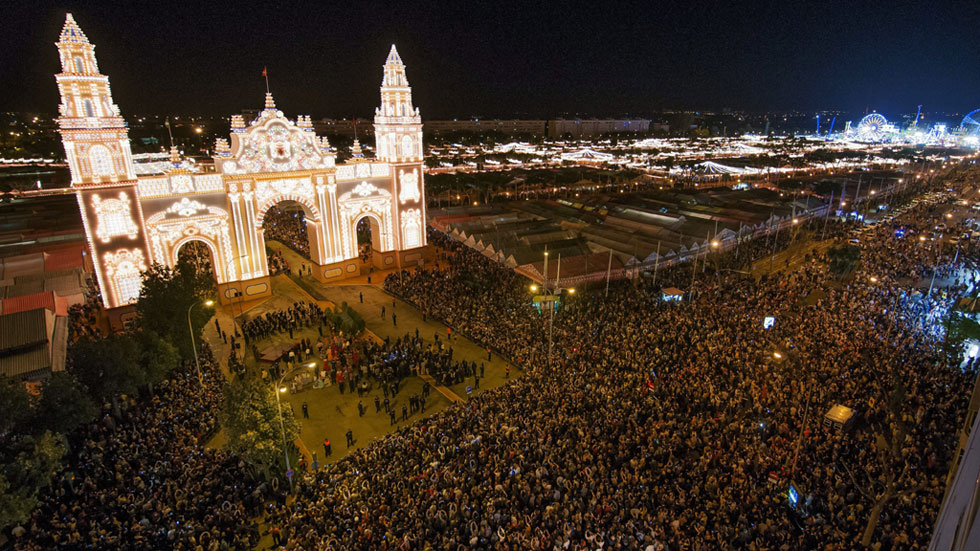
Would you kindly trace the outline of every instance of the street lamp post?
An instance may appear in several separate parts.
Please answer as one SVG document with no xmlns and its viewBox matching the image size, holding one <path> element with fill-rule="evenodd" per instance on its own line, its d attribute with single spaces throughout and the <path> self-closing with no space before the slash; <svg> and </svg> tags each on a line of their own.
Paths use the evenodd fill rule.
<svg viewBox="0 0 980 551">
<path fill-rule="evenodd" d="M 549 306 L 548 343 L 548 355 L 547 366 L 550 368 L 552 364 L 553 350 L 553 321 L 556 297 L 563 291 L 567 290 L 571 294 L 575 293 L 575 288 L 564 288 L 556 286 L 560 280 L 556 279 L 554 287 L 550 286 L 548 270 L 548 252 L 543 253 L 545 257 L 543 283 L 541 287 L 535 285 L 531 285 L 530 290 L 536 293 L 540 291 L 542 294 L 535 297 L 538 302 L 546 302 Z"/>
<path fill-rule="evenodd" d="M 717 281 L 720 286 L 721 282 L 721 270 L 716 255 L 712 254 L 711 258 L 713 263 L 715 267 Z M 715 239 L 710 242 L 711 249 L 720 249 L 721 245 L 721 241 Z M 711 253 L 710 249 L 708 253 Z"/>
<path fill-rule="evenodd" d="M 278 415 L 280 423 L 281 438 L 284 454 L 286 468 L 287 474 L 291 469 L 288 451 L 285 438 L 284 421 L 279 394 L 286 392 L 287 388 L 282 386 L 284 379 L 298 369 L 304 366 L 299 365 L 285 372 L 280 378 L 277 384 L 275 391 Z M 290 486 L 290 491 L 292 491 L 292 476 L 287 476 Z M 309 362 L 306 367 L 311 368 L 315 367 L 315 362 Z"/>
<path fill-rule="evenodd" d="M 188 309 L 187 316 L 189 330 L 192 346 L 192 352 L 194 356 L 197 374 L 199 380 L 199 384 L 203 384 L 203 381 L 201 373 L 198 354 L 197 353 L 193 327 L 191 319 L 191 313 L 194 306 L 203 303 L 206 307 L 210 307 L 214 304 L 213 300 L 207 299 L 208 300 L 203 300 L 192 303 Z"/>
</svg>

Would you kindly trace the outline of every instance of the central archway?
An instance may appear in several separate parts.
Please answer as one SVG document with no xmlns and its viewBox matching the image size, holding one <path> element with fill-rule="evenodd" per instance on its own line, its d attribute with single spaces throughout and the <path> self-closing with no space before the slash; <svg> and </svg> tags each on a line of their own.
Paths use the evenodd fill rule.
<svg viewBox="0 0 980 551">
<path fill-rule="evenodd" d="M 260 217 L 256 222 L 265 244 L 267 264 L 270 276 L 285 272 L 300 272 L 302 267 L 321 263 L 319 217 L 306 205 L 298 201 L 286 199 L 277 202 L 260 212 Z M 302 257 L 306 262 L 300 261 L 301 266 L 294 266 L 274 247 L 269 246 L 269 241 L 275 241 Z"/>
</svg>

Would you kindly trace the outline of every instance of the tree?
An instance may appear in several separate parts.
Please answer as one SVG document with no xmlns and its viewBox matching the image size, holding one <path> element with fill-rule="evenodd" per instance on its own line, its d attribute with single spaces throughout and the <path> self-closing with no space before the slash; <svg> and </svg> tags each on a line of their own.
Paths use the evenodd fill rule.
<svg viewBox="0 0 980 551">
<path fill-rule="evenodd" d="M 144 382 L 150 387 L 151 393 L 153 385 L 167 378 L 177 365 L 180 358 L 177 348 L 172 344 L 163 340 L 160 336 L 151 331 L 141 331 L 133 335 L 139 344 L 140 354 L 139 362 L 143 373 Z"/>
<path fill-rule="evenodd" d="M 229 385 L 225 393 L 225 405 L 223 415 L 223 423 L 228 435 L 227 447 L 249 462 L 268 472 L 284 470 L 284 454 L 280 421 L 276 400 L 272 390 L 257 378 L 239 377 Z M 282 406 L 282 425 L 285 429 L 285 441 L 290 444 L 299 436 L 300 427 L 287 403 Z"/>
<path fill-rule="evenodd" d="M 855 268 L 861 256 L 861 252 L 859 247 L 851 245 L 842 245 L 844 246 L 833 247 L 828 250 L 827 254 L 829 258 L 829 270 L 836 276 L 841 278 L 852 272 Z"/>
<path fill-rule="evenodd" d="M 20 426 L 31 417 L 32 413 L 31 401 L 24 384 L 11 378 L 5 377 L 0 377 L 0 404 L 3 404 L 4 414 L 0 416 L 0 435 L 5 434 Z"/>
<path fill-rule="evenodd" d="M 909 447 L 904 443 L 910 431 L 903 420 L 902 406 L 906 403 L 906 389 L 902 383 L 897 382 L 887 400 L 888 408 L 887 424 L 876 436 L 875 445 L 880 465 L 881 475 L 876 477 L 869 475 L 868 485 L 857 485 L 860 491 L 874 503 L 869 514 L 869 518 L 861 539 L 861 546 L 869 547 L 884 507 L 894 498 L 910 496 L 922 489 L 926 483 L 922 480 L 912 485 L 916 478 L 910 467 L 915 458 L 906 457 Z"/>
<path fill-rule="evenodd" d="M 75 377 L 67 372 L 55 372 L 44 383 L 41 390 L 41 396 L 36 411 L 36 424 L 38 428 L 64 434 L 68 433 L 80 425 L 93 419 L 98 412 L 98 408 Z"/>
<path fill-rule="evenodd" d="M 86 339 L 77 342 L 70 350 L 72 372 L 88 390 L 91 396 L 102 402 L 111 401 L 114 411 L 118 413 L 118 398 L 120 394 L 134 395 L 145 380 L 143 370 L 140 365 L 141 352 L 135 338 L 129 334 L 118 334 L 99 340 Z"/>
<path fill-rule="evenodd" d="M 155 333 L 162 339 L 175 345 L 181 357 L 187 359 L 193 359 L 189 332 L 186 322 L 187 313 L 191 306 L 208 294 L 212 286 L 210 280 L 205 276 L 198 273 L 194 266 L 182 258 L 174 269 L 160 264 L 154 264 L 142 276 L 142 286 L 140 296 L 136 306 L 139 326 L 142 330 Z M 199 307 L 193 309 L 191 313 L 192 322 L 195 329 L 195 339 L 199 340 L 204 327 L 211 315 L 206 308 Z"/>
<path fill-rule="evenodd" d="M 959 312 L 951 312 L 948 316 L 946 322 L 946 334 L 942 349 L 952 365 L 959 365 L 963 360 L 963 354 L 965 345 L 967 340 L 980 340 L 980 324 Z"/>
<path fill-rule="evenodd" d="M 53 474 L 60 468 L 62 458 L 65 452 L 65 444 L 61 436 L 47 431 L 38 437 L 22 436 L 2 447 L 1 453 L 3 469 L 0 473 L 0 530 L 5 530 L 9 527 L 24 521 L 37 504 L 37 495 L 40 489 L 49 485 Z"/>
</svg>

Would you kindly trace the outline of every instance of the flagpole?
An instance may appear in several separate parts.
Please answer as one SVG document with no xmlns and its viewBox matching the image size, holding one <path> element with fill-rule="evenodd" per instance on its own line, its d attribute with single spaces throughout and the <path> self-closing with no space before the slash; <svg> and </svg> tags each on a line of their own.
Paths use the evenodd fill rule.
<svg viewBox="0 0 980 551">
<path fill-rule="evenodd" d="M 270 93 L 269 81 L 268 80 L 267 69 L 265 66 L 263 69 L 263 73 L 262 73 L 265 80 L 267 90 L 267 94 Z"/>
</svg>

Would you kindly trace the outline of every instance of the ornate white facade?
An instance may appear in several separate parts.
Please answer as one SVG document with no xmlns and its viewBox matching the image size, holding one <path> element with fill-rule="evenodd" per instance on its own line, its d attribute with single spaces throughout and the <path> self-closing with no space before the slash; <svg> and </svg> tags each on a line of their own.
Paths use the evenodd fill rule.
<svg viewBox="0 0 980 551">
<path fill-rule="evenodd" d="M 365 217 L 371 222 L 375 266 L 387 267 L 421 258 L 426 242 L 421 120 L 413 103 L 404 65 L 393 45 L 384 66 L 380 106 L 375 113 L 376 158 L 337 166 L 327 139 L 315 136 L 309 116 L 288 120 L 268 93 L 264 110 L 249 124 L 240 116 L 233 116 L 230 140 L 218 139 L 212 173 L 193 173 L 177 168 L 158 176 L 136 177 L 126 125 L 112 99 L 108 77 L 99 73 L 93 47 L 69 13 L 57 44 L 63 69 L 56 77 L 61 97 L 59 125 L 103 300 L 110 309 L 135 302 L 139 292 L 139 273 L 153 263 L 175 265 L 179 248 L 192 239 L 204 242 L 211 252 L 222 302 L 237 296 L 256 297 L 270 292 L 262 221 L 269 209 L 284 201 L 299 204 L 304 211 L 315 277 L 324 280 L 343 278 L 359 273 L 356 226 Z"/>
</svg>

